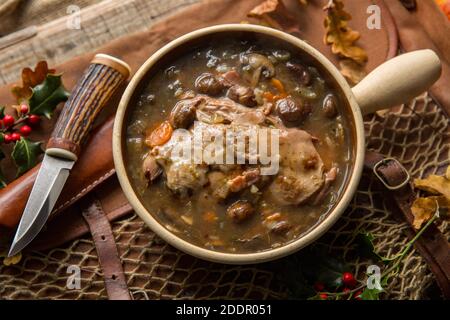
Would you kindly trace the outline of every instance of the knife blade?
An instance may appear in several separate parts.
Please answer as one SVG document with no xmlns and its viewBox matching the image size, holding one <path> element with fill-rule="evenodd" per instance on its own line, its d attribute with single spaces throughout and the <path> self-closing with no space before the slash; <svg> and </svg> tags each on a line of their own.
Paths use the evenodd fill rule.
<svg viewBox="0 0 450 320">
<path fill-rule="evenodd" d="M 15 255 L 23 249 L 34 239 L 44 226 L 54 207 L 70 173 L 80 153 L 81 146 L 101 109 L 105 106 L 108 100 L 128 77 L 130 73 L 130 67 L 124 62 L 114 57 L 103 54 L 97 54 L 75 87 L 70 97 L 66 103 L 58 120 L 47 146 L 43 161 L 30 194 L 11 246 L 8 256 Z"/>
<path fill-rule="evenodd" d="M 11 256 L 16 254 L 29 244 L 34 239 L 35 235 L 39 233 L 47 220 L 59 196 L 73 166 L 75 161 L 45 155 L 40 169 L 25 208 L 11 247 L 8 255 Z"/>
</svg>

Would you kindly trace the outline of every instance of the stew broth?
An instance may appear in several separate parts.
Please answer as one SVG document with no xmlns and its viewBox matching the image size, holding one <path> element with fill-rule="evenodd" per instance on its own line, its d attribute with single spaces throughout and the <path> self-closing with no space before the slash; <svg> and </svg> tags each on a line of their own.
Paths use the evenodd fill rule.
<svg viewBox="0 0 450 320">
<path fill-rule="evenodd" d="M 163 226 L 186 241 L 211 250 L 234 253 L 255 252 L 281 246 L 300 237 L 317 224 L 333 208 L 345 185 L 352 161 L 350 121 L 345 116 L 345 106 L 339 92 L 313 62 L 294 50 L 256 40 L 246 41 L 229 39 L 210 43 L 196 48 L 169 63 L 151 76 L 129 115 L 126 132 L 126 166 L 131 183 L 142 203 Z M 189 174 L 182 171 L 186 166 L 174 169 L 175 160 L 160 157 L 176 129 L 192 130 L 193 121 L 203 121 L 205 126 L 232 127 L 248 110 L 266 118 L 257 126 L 281 129 L 287 136 L 280 148 L 281 166 L 277 176 L 260 177 L 259 165 L 204 165 L 193 168 L 199 181 L 183 180 Z M 304 168 L 288 167 L 302 162 Z M 211 111 L 211 106 L 219 108 L 222 113 Z M 237 117 L 234 110 L 243 110 Z M 292 159 L 301 155 L 302 159 Z"/>
</svg>

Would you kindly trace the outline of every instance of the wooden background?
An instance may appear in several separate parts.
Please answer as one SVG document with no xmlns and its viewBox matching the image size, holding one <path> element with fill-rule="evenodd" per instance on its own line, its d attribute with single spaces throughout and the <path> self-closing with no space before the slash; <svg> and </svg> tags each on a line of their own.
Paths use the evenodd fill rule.
<svg viewBox="0 0 450 320">
<path fill-rule="evenodd" d="M 14 31 L 0 38 L 0 85 L 18 81 L 23 66 L 34 66 L 38 60 L 47 60 L 50 66 L 54 66 L 75 56 L 92 50 L 118 37 L 149 28 L 156 22 L 193 3 L 199 2 L 196 0 L 75 0 L 30 0 L 27 8 L 17 7 L 18 12 L 11 15 L 21 17 L 17 25 L 6 25 L 7 20 L 0 18 L 0 29 Z M 75 18 L 67 14 L 67 8 L 71 5 L 78 5 L 81 9 L 79 15 L 81 22 L 81 29 L 71 29 L 67 27 L 68 20 Z M 39 5 L 32 5 L 39 2 Z"/>
</svg>

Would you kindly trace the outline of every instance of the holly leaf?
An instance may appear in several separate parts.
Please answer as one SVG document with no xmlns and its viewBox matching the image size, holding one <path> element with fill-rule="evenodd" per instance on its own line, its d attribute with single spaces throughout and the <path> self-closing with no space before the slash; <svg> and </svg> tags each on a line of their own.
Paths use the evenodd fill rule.
<svg viewBox="0 0 450 320">
<path fill-rule="evenodd" d="M 5 106 L 0 106 L 0 119 L 4 119 L 3 118 L 5 115 L 5 111 L 4 113 L 5 109 Z"/>
<path fill-rule="evenodd" d="M 305 277 L 302 267 L 301 259 L 297 258 L 299 257 L 295 255 L 284 259 L 286 260 L 282 265 L 282 269 L 277 274 L 278 279 L 285 284 L 289 292 L 289 297 L 292 299 L 305 299 L 315 295 L 315 292 L 312 286 L 310 285 Z"/>
<path fill-rule="evenodd" d="M 36 86 L 32 90 L 32 94 L 29 100 L 30 113 L 32 114 L 46 116 L 49 120 L 52 115 L 54 110 L 59 103 L 67 100 L 70 94 L 67 92 L 62 84 L 61 75 L 47 74 L 44 82 Z"/>
<path fill-rule="evenodd" d="M 366 62 L 368 58 L 367 54 L 365 50 L 355 45 L 355 43 L 360 37 L 359 32 L 352 30 L 348 25 L 348 21 L 352 18 L 350 14 L 344 10 L 344 5 L 342 0 L 331 0 L 323 9 L 327 15 L 324 20 L 324 24 L 326 32 L 324 38 L 325 44 L 330 45 L 333 53 L 345 58 L 349 58 L 360 64 L 362 64 Z"/>
<path fill-rule="evenodd" d="M 375 288 L 371 289 L 370 289 L 366 287 L 363 291 L 359 296 L 362 300 L 379 300 L 380 298 L 380 294 L 384 291 Z"/>
<path fill-rule="evenodd" d="M 16 98 L 20 104 L 23 100 L 28 100 L 32 94 L 32 88 L 40 84 L 45 81 L 47 74 L 55 74 L 55 69 L 49 69 L 46 61 L 39 61 L 36 65 L 34 72 L 31 68 L 24 68 L 22 71 L 22 86 L 15 85 L 11 90 L 13 94 Z"/>
<path fill-rule="evenodd" d="M 6 180 L 1 170 L 1 167 L 0 170 L 0 189 L 1 189 L 7 186 Z M 0 161 L 5 158 L 5 155 L 1 149 L 0 150 Z"/>
<path fill-rule="evenodd" d="M 336 289 L 342 286 L 343 282 L 342 277 L 342 273 L 351 271 L 349 267 L 342 261 L 330 256 L 328 252 L 318 247 L 314 247 L 314 250 L 306 251 L 302 252 L 302 267 L 306 278 L 314 281 L 318 281 L 323 283 L 327 289 Z"/>
<path fill-rule="evenodd" d="M 393 259 L 382 256 L 376 252 L 375 247 L 373 242 L 375 238 L 372 233 L 363 231 L 357 234 L 356 241 L 358 247 L 358 251 L 361 255 L 365 257 L 374 259 L 378 261 L 382 261 L 385 264 L 395 259 Z"/>
<path fill-rule="evenodd" d="M 43 152 L 41 148 L 41 142 L 33 142 L 27 139 L 22 137 L 19 141 L 17 141 L 12 151 L 11 156 L 16 165 L 18 169 L 17 176 L 21 175 L 36 165 L 38 161 L 38 156 Z"/>
</svg>

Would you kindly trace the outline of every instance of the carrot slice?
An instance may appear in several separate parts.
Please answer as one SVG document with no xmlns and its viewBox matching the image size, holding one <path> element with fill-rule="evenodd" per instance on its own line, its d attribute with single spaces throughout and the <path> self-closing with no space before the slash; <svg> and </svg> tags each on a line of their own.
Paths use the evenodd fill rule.
<svg viewBox="0 0 450 320">
<path fill-rule="evenodd" d="M 173 129 L 169 121 L 165 121 L 162 123 L 148 135 L 147 136 L 145 142 L 149 147 L 153 147 L 162 145 L 169 141 L 172 135 L 173 131 Z"/>
<path fill-rule="evenodd" d="M 280 95 L 284 95 L 286 94 L 285 89 L 281 81 L 275 78 L 272 78 L 271 81 L 271 83 L 276 89 Z"/>
<path fill-rule="evenodd" d="M 271 92 L 267 91 L 263 93 L 263 97 L 269 102 L 273 102 L 274 98 L 274 96 Z"/>
<path fill-rule="evenodd" d="M 218 218 L 215 212 L 209 211 L 208 211 L 204 213 L 203 217 L 206 222 L 213 222 L 217 220 Z"/>
</svg>

